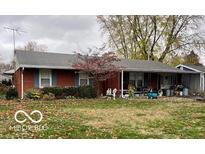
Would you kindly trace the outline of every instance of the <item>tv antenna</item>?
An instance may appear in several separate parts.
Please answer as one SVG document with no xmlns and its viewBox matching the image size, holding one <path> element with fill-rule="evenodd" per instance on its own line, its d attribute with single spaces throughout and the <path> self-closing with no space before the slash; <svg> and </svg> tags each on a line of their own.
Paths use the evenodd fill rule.
<svg viewBox="0 0 205 154">
<path fill-rule="evenodd" d="M 16 37 L 16 33 L 20 35 L 22 33 L 27 33 L 19 28 L 21 27 L 16 28 L 10 27 L 5 27 L 3 28 L 11 31 L 12 31 L 13 35 L 13 42 L 14 52 L 15 50 Z"/>
</svg>

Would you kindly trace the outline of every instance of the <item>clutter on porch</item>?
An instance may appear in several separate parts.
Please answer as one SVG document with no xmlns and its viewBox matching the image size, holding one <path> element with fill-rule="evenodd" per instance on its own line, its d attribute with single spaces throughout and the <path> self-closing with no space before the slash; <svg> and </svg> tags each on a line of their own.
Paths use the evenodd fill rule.
<svg viewBox="0 0 205 154">
<path fill-rule="evenodd" d="M 148 100 L 149 99 L 157 99 L 158 95 L 158 93 L 151 90 L 147 93 Z"/>
<path fill-rule="evenodd" d="M 181 97 L 185 97 L 189 95 L 189 89 L 182 85 L 170 86 L 162 87 L 161 89 L 157 90 L 156 88 L 154 89 L 143 87 L 139 92 L 139 88 L 135 88 L 133 85 L 129 85 L 127 90 L 123 90 L 123 97 L 126 98 L 142 97 L 144 96 L 150 99 L 157 99 L 159 97 L 164 97 L 162 96 L 169 97 L 176 96 Z"/>
</svg>

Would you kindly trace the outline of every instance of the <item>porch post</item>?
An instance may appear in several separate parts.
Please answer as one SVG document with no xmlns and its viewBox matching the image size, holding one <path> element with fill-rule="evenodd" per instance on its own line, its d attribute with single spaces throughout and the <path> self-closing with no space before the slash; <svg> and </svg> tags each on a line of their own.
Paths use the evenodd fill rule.
<svg viewBox="0 0 205 154">
<path fill-rule="evenodd" d="M 24 95 L 24 84 L 23 81 L 24 83 L 23 76 L 24 66 L 23 68 L 22 66 L 21 73 L 21 99 L 23 99 Z"/>
<path fill-rule="evenodd" d="M 123 94 L 123 80 L 124 76 L 123 73 L 123 69 L 121 72 L 121 97 L 123 98 L 124 97 Z"/>
<path fill-rule="evenodd" d="M 200 73 L 200 90 L 203 91 L 204 91 L 204 73 Z"/>
</svg>

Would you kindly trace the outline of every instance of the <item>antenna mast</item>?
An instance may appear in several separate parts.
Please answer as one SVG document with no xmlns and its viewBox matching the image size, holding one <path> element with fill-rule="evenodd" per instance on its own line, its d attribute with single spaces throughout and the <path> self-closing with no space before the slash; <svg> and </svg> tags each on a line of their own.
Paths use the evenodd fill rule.
<svg viewBox="0 0 205 154">
<path fill-rule="evenodd" d="M 11 31 L 12 31 L 13 37 L 13 42 L 14 54 L 15 57 L 15 48 L 16 38 L 16 34 L 17 32 L 20 36 L 21 31 L 22 32 L 26 33 L 25 32 L 25 31 L 20 30 L 19 26 L 18 28 L 6 27 L 5 27 L 3 28 Z M 13 59 L 13 66 L 15 70 L 16 64 L 15 66 L 14 56 Z"/>
<path fill-rule="evenodd" d="M 12 31 L 13 37 L 13 42 L 14 52 L 15 50 L 16 37 L 16 33 L 20 34 L 22 32 L 26 33 L 25 32 L 25 31 L 20 30 L 20 28 L 4 27 L 4 29 L 6 29 Z"/>
</svg>

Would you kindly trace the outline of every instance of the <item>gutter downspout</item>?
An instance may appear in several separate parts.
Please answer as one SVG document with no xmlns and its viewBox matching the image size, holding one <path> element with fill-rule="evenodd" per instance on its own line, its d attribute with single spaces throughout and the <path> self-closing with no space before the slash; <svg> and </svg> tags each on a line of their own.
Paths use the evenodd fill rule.
<svg viewBox="0 0 205 154">
<path fill-rule="evenodd" d="M 24 82 L 23 77 L 23 75 L 24 67 L 22 67 L 21 76 L 21 99 L 23 99 L 24 95 L 24 85 L 23 80 Z"/>
</svg>

